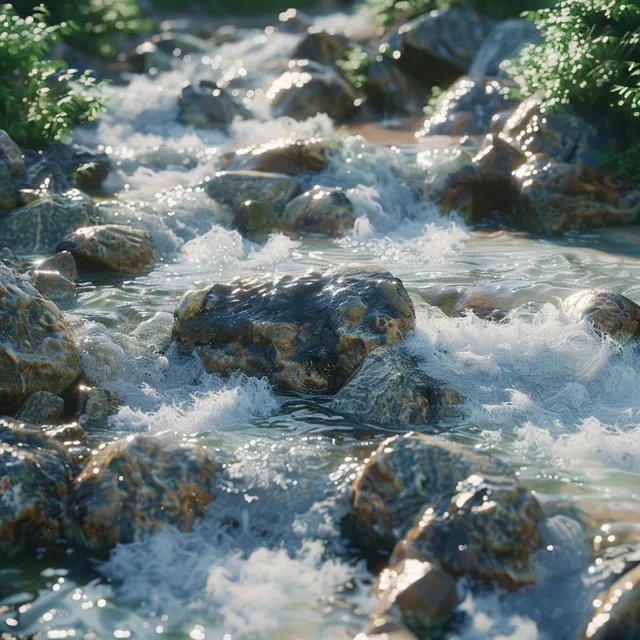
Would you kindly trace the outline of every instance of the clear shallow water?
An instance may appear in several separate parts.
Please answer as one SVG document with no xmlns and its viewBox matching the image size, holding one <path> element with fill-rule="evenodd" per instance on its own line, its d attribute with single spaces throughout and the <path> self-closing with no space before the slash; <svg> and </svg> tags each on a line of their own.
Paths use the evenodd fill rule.
<svg viewBox="0 0 640 640">
<path fill-rule="evenodd" d="M 203 443 L 226 469 L 228 479 L 200 528 L 186 535 L 169 527 L 139 543 L 118 547 L 108 559 L 84 560 L 82 552 L 70 549 L 59 558 L 20 560 L 0 571 L 0 629 L 22 634 L 42 632 L 49 637 L 325 640 L 349 639 L 365 625 L 369 612 L 368 591 L 374 578 L 340 532 L 340 521 L 347 511 L 349 487 L 362 460 L 390 433 L 347 421 L 329 411 L 329 399 L 275 395 L 264 381 L 238 377 L 226 382 L 204 373 L 195 359 L 180 357 L 168 346 L 174 307 L 186 290 L 245 274 L 271 274 L 353 262 L 380 264 L 402 279 L 417 304 L 418 328 L 408 342 L 432 375 L 456 387 L 466 399 L 461 418 L 428 428 L 505 458 L 545 504 L 576 502 L 598 522 L 639 523 L 640 514 L 640 356 L 598 336 L 564 318 L 561 302 L 571 291 L 587 287 L 613 288 L 640 302 L 640 229 L 617 229 L 547 240 L 506 233 L 471 232 L 456 216 L 445 216 L 416 199 L 414 193 L 424 179 L 419 147 L 381 148 L 336 131 L 322 115 L 304 123 L 270 119 L 263 93 L 296 41 L 296 36 L 247 32 L 243 41 L 218 48 L 207 61 L 177 60 L 175 70 L 133 79 L 126 88 L 114 88 L 110 109 L 97 126 L 78 132 L 79 141 L 101 144 L 120 164 L 109 180 L 121 204 L 100 204 L 105 220 L 139 222 L 152 232 L 163 259 L 149 275 L 131 280 L 99 277 L 83 282 L 77 304 L 67 310 L 79 337 L 86 373 L 99 385 L 118 392 L 126 405 L 113 420 L 108 436 L 147 431 L 175 440 Z M 217 170 L 223 151 L 280 138 L 315 136 L 344 138 L 327 171 L 308 182 L 343 186 L 360 216 L 352 236 L 338 241 L 272 236 L 265 245 L 250 244 L 228 228 L 229 214 L 209 200 L 197 184 Z M 563 638 L 575 635 L 604 577 L 590 566 L 589 548 L 594 534 L 559 516 L 550 524 L 552 545 L 536 555 L 538 584 L 511 595 L 496 591 L 465 593 L 449 638 Z M 230 136 L 177 125 L 176 99 L 184 83 L 198 77 L 233 78 L 239 95 L 260 119 L 234 122 Z M 434 303 L 451 310 L 459 296 L 470 293 L 505 312 L 500 323 L 476 316 L 448 317 Z"/>
</svg>

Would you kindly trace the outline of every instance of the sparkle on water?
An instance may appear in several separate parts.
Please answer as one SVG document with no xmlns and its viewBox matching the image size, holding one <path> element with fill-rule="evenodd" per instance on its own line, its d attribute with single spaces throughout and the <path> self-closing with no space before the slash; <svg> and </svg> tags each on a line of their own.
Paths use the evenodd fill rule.
<svg viewBox="0 0 640 640">
<path fill-rule="evenodd" d="M 181 357 L 169 345 L 173 309 L 185 291 L 236 276 L 274 274 L 357 261 L 381 265 L 403 280 L 417 304 L 418 327 L 408 346 L 422 357 L 428 372 L 454 386 L 466 399 L 463 418 L 447 426 L 456 439 L 502 456 L 543 501 L 581 499 L 605 520 L 638 522 L 640 507 L 640 360 L 632 351 L 598 337 L 563 316 L 560 302 L 572 290 L 589 287 L 612 288 L 640 301 L 640 262 L 636 257 L 640 230 L 626 229 L 563 236 L 554 241 L 527 239 L 516 234 L 471 232 L 456 216 L 446 216 L 415 198 L 414 188 L 434 166 L 455 161 L 462 151 L 438 152 L 420 147 L 374 147 L 355 137 L 345 138 L 322 174 L 309 178 L 309 186 L 341 187 L 354 205 L 358 219 L 353 233 L 341 240 L 295 240 L 275 234 L 262 246 L 250 243 L 229 228 L 228 212 L 213 203 L 198 184 L 219 169 L 222 152 L 279 139 L 338 135 L 325 115 L 300 123 L 270 119 L 265 95 L 281 67 L 277 61 L 294 47 L 299 37 L 270 31 L 241 31 L 241 39 L 200 56 L 177 57 L 173 69 L 133 77 L 127 87 L 113 87 L 109 109 L 95 128 L 77 131 L 77 139 L 103 148 L 118 165 L 107 181 L 121 202 L 100 204 L 105 221 L 141 224 L 151 232 L 162 258 L 150 275 L 130 280 L 84 282 L 76 305 L 66 311 L 78 332 L 85 371 L 97 384 L 119 393 L 126 404 L 113 419 L 111 435 L 147 431 L 205 445 L 227 470 L 228 479 L 199 530 L 183 534 L 169 526 L 145 540 L 116 548 L 107 560 L 92 562 L 72 548 L 57 562 L 43 556 L 19 561 L 0 569 L 0 630 L 27 635 L 38 631 L 48 638 L 128 638 L 334 640 L 355 637 L 367 623 L 372 576 L 341 535 L 340 522 L 347 510 L 349 486 L 363 460 L 387 434 L 350 423 L 329 411 L 327 399 L 276 396 L 265 381 L 237 376 L 226 382 L 205 373 L 193 358 Z M 570 638 L 591 609 L 605 577 L 597 565 L 589 567 L 588 544 L 576 522 L 558 515 L 549 522 L 551 544 L 535 555 L 537 584 L 514 593 L 461 591 L 460 621 L 449 638 Z M 177 124 L 177 98 L 186 81 L 218 78 L 257 118 L 235 121 L 228 135 Z M 502 309 L 506 318 L 498 324 L 472 314 L 451 318 L 429 303 L 455 304 L 464 295 Z M 596 544 L 615 543 L 615 535 L 604 528 Z M 358 26 L 342 15 L 332 25 Z"/>
</svg>

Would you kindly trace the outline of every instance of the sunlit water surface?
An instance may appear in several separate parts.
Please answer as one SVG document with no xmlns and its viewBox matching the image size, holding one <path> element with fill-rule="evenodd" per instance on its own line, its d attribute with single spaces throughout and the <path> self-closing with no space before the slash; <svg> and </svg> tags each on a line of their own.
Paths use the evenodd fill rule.
<svg viewBox="0 0 640 640">
<path fill-rule="evenodd" d="M 270 119 L 264 93 L 299 36 L 247 31 L 240 42 L 219 47 L 204 60 L 176 60 L 175 70 L 133 78 L 127 87 L 112 87 L 110 109 L 97 126 L 77 133 L 79 140 L 96 146 L 96 138 L 120 166 L 108 179 L 122 203 L 100 205 L 110 221 L 136 221 L 151 230 L 163 259 L 149 275 L 132 280 L 95 277 L 82 283 L 77 303 L 66 310 L 78 333 L 86 374 L 102 387 L 116 391 L 125 402 L 105 438 L 144 431 L 205 445 L 226 470 L 227 479 L 201 527 L 186 535 L 169 527 L 141 542 L 116 548 L 108 559 L 87 560 L 80 550 L 68 549 L 58 557 L 23 558 L 0 571 L 0 605 L 5 606 L 0 629 L 25 635 L 40 631 L 44 637 L 332 640 L 352 638 L 367 622 L 372 574 L 340 533 L 340 523 L 348 509 L 349 488 L 360 463 L 388 433 L 347 421 L 329 410 L 330 399 L 275 395 L 266 381 L 238 377 L 226 382 L 205 373 L 193 358 L 179 357 L 169 345 L 173 309 L 186 290 L 246 274 L 274 274 L 353 262 L 383 265 L 402 280 L 413 296 L 419 321 L 408 346 L 423 357 L 427 371 L 458 389 L 466 400 L 461 418 L 426 429 L 493 452 L 508 461 L 544 503 L 578 503 L 604 522 L 640 522 L 640 359 L 632 350 L 595 336 L 584 325 L 567 322 L 560 303 L 573 290 L 589 287 L 613 288 L 640 302 L 640 229 L 617 229 L 546 240 L 506 233 L 471 232 L 457 216 L 444 216 L 414 197 L 425 173 L 418 147 L 380 148 L 335 130 L 323 115 L 304 123 Z M 219 168 L 217 157 L 225 150 L 278 138 L 320 136 L 346 139 L 325 173 L 307 178 L 310 184 L 341 185 L 360 215 L 353 234 L 343 240 L 310 239 L 302 241 L 275 234 L 264 245 L 252 244 L 228 227 L 228 213 L 213 203 L 196 185 Z M 449 638 L 568 638 L 576 632 L 602 582 L 589 554 L 594 532 L 566 526 L 555 532 L 558 543 L 536 553 L 538 584 L 511 595 L 498 591 L 465 593 Z M 235 121 L 229 136 L 176 125 L 176 99 L 187 80 L 226 77 L 258 119 Z M 450 318 L 434 304 L 450 312 L 461 295 L 470 294 L 503 312 L 499 322 L 472 313 Z M 351 27 L 358 21 L 342 15 L 331 23 Z"/>
</svg>

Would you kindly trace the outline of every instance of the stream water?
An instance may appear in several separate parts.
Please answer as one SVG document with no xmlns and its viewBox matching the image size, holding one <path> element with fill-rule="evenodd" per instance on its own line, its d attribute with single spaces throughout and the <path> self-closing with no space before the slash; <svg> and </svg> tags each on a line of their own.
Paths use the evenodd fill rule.
<svg viewBox="0 0 640 640">
<path fill-rule="evenodd" d="M 78 300 L 65 309 L 77 332 L 87 376 L 121 396 L 125 405 L 112 420 L 108 437 L 145 431 L 205 445 L 227 470 L 229 481 L 211 506 L 204 524 L 187 535 L 169 527 L 140 542 L 115 548 L 110 557 L 88 562 L 79 550 L 69 549 L 65 556 L 22 559 L 0 569 L 0 630 L 26 636 L 40 631 L 46 638 L 179 638 L 227 640 L 347 640 L 366 626 L 373 575 L 340 533 L 340 522 L 348 509 L 349 488 L 360 463 L 390 433 L 349 422 L 329 411 L 329 398 L 276 395 L 265 381 L 238 377 L 226 382 L 203 372 L 195 359 L 167 350 L 175 305 L 185 291 L 243 274 L 274 274 L 353 262 L 380 264 L 402 279 L 415 301 L 419 325 L 408 346 L 424 357 L 431 375 L 453 385 L 466 399 L 461 418 L 432 427 L 432 431 L 490 451 L 508 462 L 543 503 L 575 501 L 612 527 L 608 535 L 640 523 L 640 359 L 630 346 L 623 348 L 564 318 L 561 301 L 573 290 L 591 287 L 612 288 L 640 302 L 640 229 L 616 229 L 542 239 L 504 232 L 471 231 L 456 215 L 446 216 L 414 198 L 414 188 L 425 176 L 423 146 L 377 146 L 336 129 L 322 115 L 303 123 L 271 119 L 264 92 L 300 36 L 246 29 L 239 42 L 223 45 L 200 59 L 176 59 L 173 70 L 133 77 L 126 86 L 111 86 L 109 109 L 96 125 L 76 132 L 78 141 L 103 147 L 119 165 L 109 179 L 120 201 L 99 205 L 110 221 L 136 221 L 151 231 L 163 258 L 149 275 L 131 280 L 95 277 L 82 283 Z M 360 216 L 353 234 L 341 240 L 312 239 L 298 241 L 274 234 L 265 245 L 251 244 L 229 228 L 226 216 L 196 185 L 218 169 L 221 152 L 279 138 L 320 136 L 344 140 L 315 183 L 343 186 Z M 537 584 L 512 595 L 496 590 L 465 595 L 447 638 L 570 638 L 579 630 L 604 577 L 589 557 L 594 531 L 575 531 L 566 522 L 556 544 L 536 553 Z M 236 121 L 228 135 L 177 125 L 177 97 L 186 81 L 226 77 L 257 118 Z M 448 308 L 463 293 L 506 311 L 500 322 L 472 314 L 451 318 L 433 304 Z M 360 19 L 335 15 L 322 21 L 349 29 Z"/>
</svg>

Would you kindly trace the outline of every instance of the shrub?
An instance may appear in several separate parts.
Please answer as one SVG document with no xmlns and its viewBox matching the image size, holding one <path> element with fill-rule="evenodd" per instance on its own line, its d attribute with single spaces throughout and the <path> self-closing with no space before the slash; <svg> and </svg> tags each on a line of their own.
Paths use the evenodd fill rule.
<svg viewBox="0 0 640 640">
<path fill-rule="evenodd" d="M 45 57 L 51 46 L 63 36 L 72 33 L 76 27 L 69 23 L 47 26 L 48 11 L 43 7 L 38 8 L 33 15 L 22 18 L 17 16 L 12 5 L 0 5 L 0 126 L 21 146 L 36 147 L 49 142 L 58 142 L 70 135 L 74 124 L 91 121 L 104 107 L 100 94 L 100 86 L 88 72 L 80 74 L 67 68 L 63 62 L 50 60 Z"/>
<path fill-rule="evenodd" d="M 72 21 L 80 27 L 67 35 L 74 45 L 83 50 L 105 56 L 112 56 L 116 53 L 111 40 L 113 35 L 134 33 L 152 27 L 153 21 L 142 19 L 137 0 L 45 0 L 44 4 L 48 8 L 52 22 L 59 23 Z M 33 11 L 36 5 L 40 4 L 38 0 L 13 0 L 14 6 L 20 15 L 27 15 Z"/>
<path fill-rule="evenodd" d="M 368 0 L 364 6 L 365 10 L 373 16 L 377 23 L 386 26 L 391 26 L 402 20 L 408 20 L 436 9 L 440 9 L 467 4 L 474 4 L 479 12 L 501 19 L 518 16 L 525 11 L 537 9 L 549 6 L 553 0 L 423 0 Z"/>
<path fill-rule="evenodd" d="M 618 137 L 611 141 L 609 150 L 603 157 L 604 164 L 622 177 L 640 181 L 640 164 L 629 159 L 640 157 L 640 55 L 640 0 L 562 0 L 556 7 L 531 14 L 543 36 L 542 43 L 525 46 L 517 59 L 504 66 L 516 81 L 522 94 L 527 96 L 541 90 L 546 97 L 544 108 L 552 109 L 564 106 L 579 111 L 588 110 L 607 115 L 617 126 L 619 131 Z"/>
</svg>

